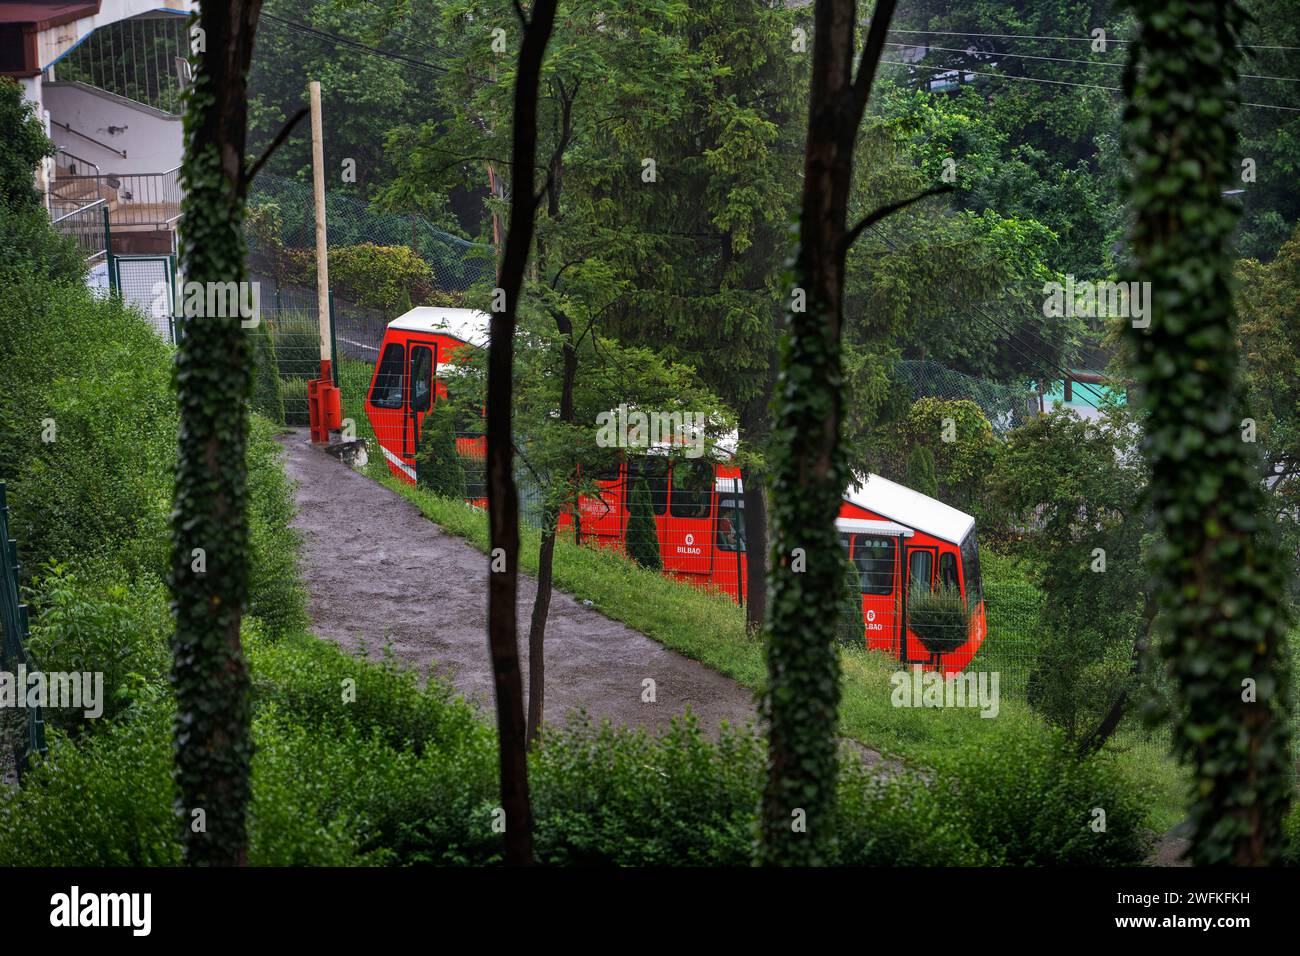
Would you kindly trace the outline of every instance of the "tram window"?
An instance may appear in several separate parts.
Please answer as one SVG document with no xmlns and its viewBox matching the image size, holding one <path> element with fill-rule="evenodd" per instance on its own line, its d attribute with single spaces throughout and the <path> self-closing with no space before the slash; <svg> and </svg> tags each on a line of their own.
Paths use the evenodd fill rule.
<svg viewBox="0 0 1300 956">
<path fill-rule="evenodd" d="M 377 408 L 392 409 L 401 409 L 403 402 L 404 374 L 404 347 L 397 343 L 392 343 L 385 348 L 370 397 L 371 404 Z"/>
<path fill-rule="evenodd" d="M 664 515 L 667 509 L 668 499 L 668 462 L 666 458 L 651 456 L 644 456 L 635 459 L 631 478 L 645 478 L 651 499 L 652 509 L 655 515 Z"/>
<path fill-rule="evenodd" d="M 859 584 L 861 593 L 875 595 L 887 595 L 893 592 L 893 587 L 896 541 L 892 538 L 861 534 L 854 536 L 853 559 L 859 573 Z"/>
<path fill-rule="evenodd" d="M 982 600 L 982 583 L 979 559 L 979 554 L 975 531 L 973 529 L 962 543 L 960 548 L 966 581 L 966 596 L 969 605 L 973 607 Z"/>
<path fill-rule="evenodd" d="M 615 482 L 620 478 L 621 472 L 621 462 L 615 459 L 610 462 L 600 465 L 592 467 L 591 471 L 592 479 L 601 482 Z"/>
<path fill-rule="evenodd" d="M 910 551 L 909 562 L 909 577 L 910 587 L 915 590 L 924 589 L 933 591 L 933 566 L 934 556 L 931 551 L 918 549 Z"/>
<path fill-rule="evenodd" d="M 411 390 L 410 401 L 411 412 L 425 412 L 431 407 L 433 383 L 433 350 L 425 346 L 416 346 L 411 350 L 410 371 Z"/>
<path fill-rule="evenodd" d="M 679 461 L 673 466 L 670 512 L 673 517 L 692 519 L 707 519 L 711 516 L 714 485 L 714 469 L 712 463 L 707 461 Z"/>
<path fill-rule="evenodd" d="M 735 498 L 719 498 L 717 546 L 720 551 L 733 552 L 737 551 L 746 552 L 743 516 L 744 500 Z"/>
<path fill-rule="evenodd" d="M 940 586 L 945 589 L 951 589 L 955 591 L 959 589 L 959 583 L 956 556 L 951 553 L 944 553 L 940 555 L 939 568 Z"/>
</svg>

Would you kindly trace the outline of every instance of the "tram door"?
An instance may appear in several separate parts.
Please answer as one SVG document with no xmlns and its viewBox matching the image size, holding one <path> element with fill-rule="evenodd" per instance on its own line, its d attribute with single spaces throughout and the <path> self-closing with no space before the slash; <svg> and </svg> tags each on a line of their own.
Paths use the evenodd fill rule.
<svg viewBox="0 0 1300 956">
<path fill-rule="evenodd" d="M 852 548 L 852 561 L 858 575 L 859 589 L 862 595 L 863 619 L 867 647 L 899 655 L 902 625 L 901 604 L 902 600 L 901 573 L 902 548 L 900 537 L 880 534 L 855 534 L 851 536 Z"/>
</svg>

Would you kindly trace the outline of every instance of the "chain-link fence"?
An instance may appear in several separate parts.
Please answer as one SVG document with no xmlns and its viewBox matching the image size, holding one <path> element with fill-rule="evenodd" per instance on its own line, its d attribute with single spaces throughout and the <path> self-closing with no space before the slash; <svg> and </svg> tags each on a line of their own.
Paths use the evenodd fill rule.
<svg viewBox="0 0 1300 956">
<path fill-rule="evenodd" d="M 326 191 L 327 244 L 332 253 L 344 248 L 368 244 L 385 247 L 407 247 L 429 268 L 432 291 L 459 293 L 494 275 L 495 269 L 492 246 L 460 238 L 436 227 L 419 215 L 384 212 L 347 193 Z M 256 178 L 249 195 L 250 223 L 247 232 L 250 260 L 258 270 L 291 281 L 294 277 L 286 273 L 298 271 L 301 279 L 301 272 L 315 267 L 310 256 L 294 256 L 294 250 L 311 251 L 315 244 L 314 200 L 311 185 L 265 174 Z M 336 295 L 345 294 L 334 276 Z"/>
<path fill-rule="evenodd" d="M 997 434 L 1002 434 L 1031 420 L 1038 413 L 1038 398 L 1028 387 L 1019 387 L 998 383 L 968 375 L 932 361 L 920 360 L 902 360 L 896 363 L 894 371 L 895 380 L 907 388 L 912 398 L 933 397 L 949 400 L 970 400 L 979 406 Z"/>
</svg>

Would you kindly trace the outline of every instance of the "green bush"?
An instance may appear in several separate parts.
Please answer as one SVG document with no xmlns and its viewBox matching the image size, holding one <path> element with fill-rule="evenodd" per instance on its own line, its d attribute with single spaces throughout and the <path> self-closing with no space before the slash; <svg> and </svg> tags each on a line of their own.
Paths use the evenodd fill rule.
<svg viewBox="0 0 1300 956">
<path fill-rule="evenodd" d="M 839 642 L 846 645 L 857 647 L 863 646 L 865 641 L 862 596 L 859 572 L 855 564 L 846 554 L 842 594 L 839 609 L 839 622 L 837 628 Z"/>
<path fill-rule="evenodd" d="M 0 283 L 0 478 L 7 479 L 12 510 L 10 531 L 18 540 L 27 572 L 74 554 L 110 556 L 130 570 L 146 570 L 160 577 L 166 572 L 167 531 L 177 419 L 170 387 L 169 349 L 146 322 L 115 300 L 97 300 L 86 288 L 27 277 L 11 285 Z"/>
<path fill-rule="evenodd" d="M 455 695 L 449 684 L 434 680 L 421 684 L 412 671 L 400 669 L 390 660 L 375 662 L 349 655 L 336 646 L 304 634 L 294 634 L 279 642 L 252 642 L 250 652 L 255 701 L 272 703 L 282 715 L 304 726 L 325 732 L 346 724 L 368 733 L 376 729 L 389 747 L 410 746 L 417 754 L 430 746 L 468 745 L 476 737 L 490 738 L 490 732 L 467 703 Z"/>
<path fill-rule="evenodd" d="M 934 783 L 921 774 L 906 771 L 890 777 L 860 763 L 846 761 L 842 768 L 835 813 L 837 839 L 832 860 L 840 866 L 987 866 L 992 855 L 976 843 L 963 825 L 963 821 L 944 804 Z"/>
<path fill-rule="evenodd" d="M 450 402 L 438 400 L 424 418 L 416 457 L 417 485 L 443 497 L 461 500 L 468 496 L 466 473 L 457 450 L 455 430 L 455 412 Z"/>
<path fill-rule="evenodd" d="M 933 592 L 922 586 L 913 588 L 908 596 L 907 611 L 909 627 L 931 654 L 936 656 L 948 653 L 963 645 L 968 640 L 970 612 L 958 589 L 953 587 L 943 587 Z"/>
<path fill-rule="evenodd" d="M 912 448 L 907 457 L 904 484 L 913 490 L 931 497 L 938 497 L 939 491 L 935 470 L 934 456 L 928 446 L 918 444 Z"/>
<path fill-rule="evenodd" d="M 116 582 L 164 580 L 169 567 L 169 521 L 178 418 L 170 382 L 170 350 L 144 319 L 112 300 L 97 299 L 84 288 L 28 277 L 11 285 L 0 284 L 0 479 L 8 482 L 12 534 L 17 538 L 27 579 L 40 568 L 76 557 L 79 567 L 90 561 L 120 567 Z M 270 424 L 254 416 L 248 451 L 252 558 L 250 573 L 250 613 L 265 616 L 269 631 L 277 634 L 306 620 L 296 563 L 298 542 L 289 525 L 294 503 Z"/>
<path fill-rule="evenodd" d="M 55 563 L 38 575 L 31 596 L 33 623 L 29 647 L 46 672 L 103 673 L 103 711 L 98 719 L 87 719 L 81 711 L 44 708 L 46 724 L 64 729 L 73 734 L 114 719 L 135 701 L 150 694 L 149 684 L 162 685 L 169 670 L 168 637 L 172 628 L 168 597 L 163 581 L 143 574 L 133 584 L 113 565 L 83 566 L 80 572 Z"/>
<path fill-rule="evenodd" d="M 0 202 L 0 249 L 5 250 L 0 260 L 0 281 L 8 282 L 29 275 L 77 284 L 84 282 L 87 270 L 85 258 L 76 241 L 55 231 L 45 210 L 40 206 L 11 209 Z"/>
<path fill-rule="evenodd" d="M 283 471 L 280 445 L 274 440 L 275 426 L 255 414 L 250 421 L 250 438 L 247 451 L 250 541 L 249 596 L 248 612 L 261 620 L 270 636 L 275 637 L 307 626 L 306 593 L 302 583 L 299 563 L 301 542 L 299 533 L 289 525 L 297 511 L 292 484 Z"/>
<path fill-rule="evenodd" d="M 266 326 L 272 340 L 277 369 L 282 379 L 300 378 L 305 379 L 318 378 L 320 371 L 320 328 L 316 317 L 303 312 L 287 311 L 271 317 L 264 317 L 261 324 Z"/>
<path fill-rule="evenodd" d="M 250 333 L 253 337 L 253 354 L 255 366 L 252 405 L 253 410 L 275 423 L 283 425 L 285 417 L 284 401 L 281 392 L 278 364 L 274 337 L 266 322 L 260 322 Z"/>
<path fill-rule="evenodd" d="M 310 425 L 308 386 L 306 377 L 280 378 L 280 388 L 284 409 L 283 423 L 288 426 L 303 427 Z"/>
<path fill-rule="evenodd" d="M 640 730 L 615 729 L 605 722 L 597 728 L 579 718 L 562 730 L 548 734 L 534 759 L 531 775 L 537 828 L 536 847 L 539 860 L 551 864 L 674 865 L 749 865 L 752 853 L 752 840 L 765 757 L 763 746 L 751 732 L 724 731 L 715 745 L 706 738 L 694 717 L 676 718 L 668 732 L 657 739 Z"/>
<path fill-rule="evenodd" d="M 51 866 L 120 867 L 180 865 L 178 822 L 173 812 L 171 720 L 172 709 L 165 701 L 158 700 L 76 744 L 54 730 L 49 736 L 50 751 L 44 759 L 35 760 L 21 788 L 0 788 L 0 866 Z"/>
<path fill-rule="evenodd" d="M 626 535 L 626 545 L 629 556 L 641 566 L 651 570 L 660 570 L 662 566 L 660 547 L 648 486 L 643 478 L 637 478 L 630 488 L 628 509 L 629 513 Z"/>
<path fill-rule="evenodd" d="M 22 85 L 10 77 L 0 77 L 0 132 L 5 148 L 0 153 L 0 205 L 9 209 L 40 208 L 41 197 L 34 183 L 35 170 L 42 159 L 54 154 L 54 145 L 45 132 L 35 104 L 26 98 Z"/>
<path fill-rule="evenodd" d="M 399 314 L 399 309 L 409 310 L 412 302 L 425 303 L 433 293 L 435 284 L 432 268 L 408 246 L 383 246 L 371 243 L 335 247 L 329 251 L 329 276 L 338 288 L 337 293 L 363 306 L 382 310 L 389 314 Z"/>
<path fill-rule="evenodd" d="M 935 787 L 944 806 L 996 866 L 1108 866 L 1141 864 L 1150 850 L 1150 832 L 1146 796 L 1124 780 L 1107 753 L 1080 761 L 1073 746 L 1060 733 L 1027 736 L 997 751 L 981 746 L 963 746 L 935 767 Z M 1104 812 L 1104 830 L 1095 829 L 1103 819 L 1096 811 Z"/>
<path fill-rule="evenodd" d="M 1044 718 L 1063 731 L 1068 739 L 1077 740 L 1089 733 L 1099 724 L 1122 688 L 1130 683 L 1132 649 L 1115 642 L 1084 622 L 1078 622 L 1068 631 L 1043 626 L 1036 632 L 1034 665 L 1029 675 L 1026 694 L 1027 700 Z"/>
</svg>

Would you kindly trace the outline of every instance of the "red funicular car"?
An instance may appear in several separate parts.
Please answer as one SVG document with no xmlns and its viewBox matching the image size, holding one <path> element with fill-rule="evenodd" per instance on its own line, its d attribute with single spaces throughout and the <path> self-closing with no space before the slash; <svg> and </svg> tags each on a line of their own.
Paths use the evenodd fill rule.
<svg viewBox="0 0 1300 956">
<path fill-rule="evenodd" d="M 864 643 L 902 662 L 952 672 L 967 666 L 987 634 L 974 517 L 877 475 L 868 475 L 846 490 L 836 524 L 844 547 L 858 573 L 862 604 Z M 724 592 L 742 603 L 746 598 L 746 553 L 742 477 L 725 450 L 697 459 L 671 459 L 663 447 L 628 455 L 608 472 L 594 477 L 600 493 L 578 498 L 578 523 L 584 542 L 622 550 L 625 546 L 631 486 L 643 478 L 649 491 L 664 572 L 678 579 Z M 424 416 L 447 388 L 438 378 L 438 368 L 454 363 L 458 350 L 487 343 L 488 316 L 470 309 L 415 308 L 389 324 L 380 351 L 365 408 L 391 472 L 403 481 L 415 481 L 415 453 Z M 937 656 L 930 653 L 907 625 L 908 595 L 944 588 L 957 589 L 971 613 L 966 642 Z M 483 438 L 457 438 L 458 449 L 465 458 L 483 459 Z M 562 527 L 574 528 L 572 513 L 562 517 Z"/>
</svg>

